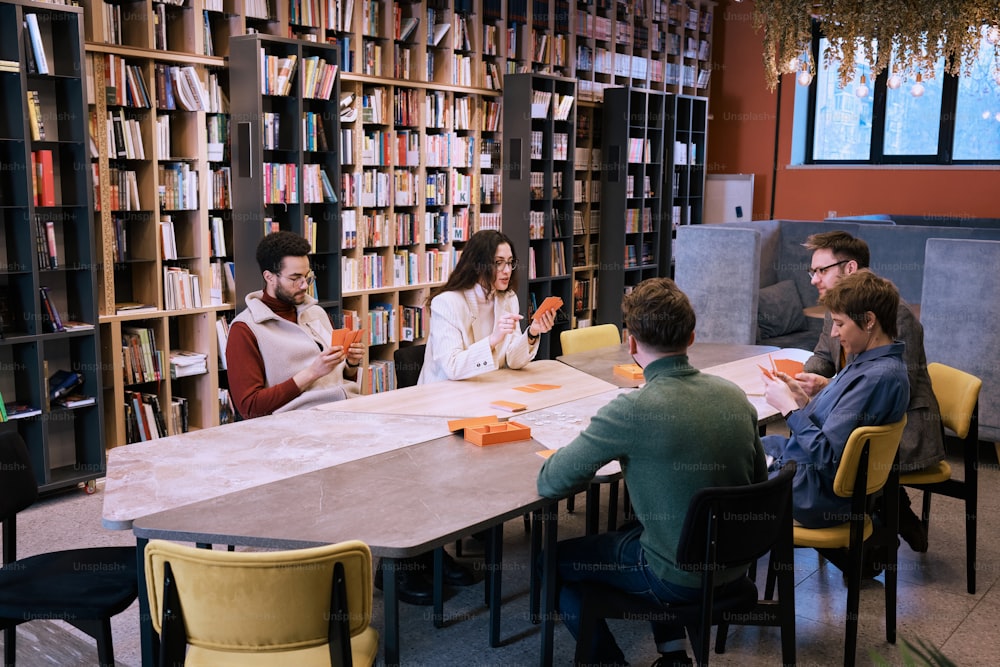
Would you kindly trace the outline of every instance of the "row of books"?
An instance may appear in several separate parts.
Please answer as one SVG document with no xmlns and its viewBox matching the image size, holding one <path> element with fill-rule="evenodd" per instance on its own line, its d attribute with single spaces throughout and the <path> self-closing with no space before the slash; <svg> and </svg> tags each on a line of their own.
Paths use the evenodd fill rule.
<svg viewBox="0 0 1000 667">
<path fill-rule="evenodd" d="M 117 110 L 108 110 L 106 126 L 109 157 L 115 157 L 121 159 L 146 159 L 140 122 L 136 119 L 126 117 L 124 110 L 120 106 Z M 166 137 L 164 137 L 163 130 L 158 127 L 160 141 L 161 153 L 164 149 L 164 139 L 166 138 L 166 151 L 169 151 L 169 124 L 166 129 Z M 158 124 L 163 118 L 168 124 L 169 116 L 158 117 Z"/>
<path fill-rule="evenodd" d="M 25 92 L 29 116 L 30 133 L 33 141 L 44 141 L 46 138 L 46 132 L 41 104 L 38 90 L 29 90 Z"/>
<path fill-rule="evenodd" d="M 107 104 L 117 106 L 126 106 L 142 108 L 152 108 L 151 99 L 139 65 L 128 64 L 123 57 L 112 54 L 105 54 L 105 93 Z"/>
<path fill-rule="evenodd" d="M 36 252 L 38 265 L 40 269 L 59 269 L 58 249 L 56 241 L 55 224 L 53 220 L 44 220 L 39 216 L 35 215 L 36 229 Z"/>
<path fill-rule="evenodd" d="M 157 108 L 161 110 L 210 111 L 209 96 L 197 74 L 193 66 L 174 66 L 162 64 L 156 64 L 154 69 L 157 95 Z"/>
<path fill-rule="evenodd" d="M 130 385 L 158 381 L 164 379 L 162 353 L 156 346 L 156 338 L 154 330 L 149 327 L 122 327 L 122 366 L 125 385 Z"/>
<path fill-rule="evenodd" d="M 343 292 L 348 292 L 396 286 L 407 284 L 413 285 L 443 282 L 447 279 L 456 261 L 456 253 L 451 250 L 430 249 L 423 253 L 402 250 L 393 255 L 393 264 L 389 266 L 389 258 L 373 253 L 366 253 L 359 259 L 348 257 L 341 257 Z M 390 284 L 395 272 L 396 257 L 407 265 L 406 274 L 408 279 L 414 279 L 413 283 Z"/>
</svg>

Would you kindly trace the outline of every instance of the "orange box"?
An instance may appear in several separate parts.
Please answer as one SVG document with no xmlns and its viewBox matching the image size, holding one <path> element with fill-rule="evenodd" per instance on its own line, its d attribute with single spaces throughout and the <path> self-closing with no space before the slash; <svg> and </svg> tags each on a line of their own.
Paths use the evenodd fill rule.
<svg viewBox="0 0 1000 667">
<path fill-rule="evenodd" d="M 494 424 L 499 422 L 497 415 L 488 415 L 479 417 L 457 419 L 448 421 L 448 428 L 450 432 L 455 432 L 489 424 Z"/>
<path fill-rule="evenodd" d="M 517 422 L 508 421 L 503 423 L 489 424 L 465 429 L 465 439 L 479 446 L 483 446 L 531 439 L 531 433 L 530 428 Z"/>
<path fill-rule="evenodd" d="M 523 411 L 527 409 L 526 405 L 514 402 L 502 400 L 497 400 L 490 403 L 490 407 L 510 412 L 516 412 Z"/>
<path fill-rule="evenodd" d="M 636 380 L 640 381 L 644 379 L 643 370 L 638 364 L 633 363 L 631 364 L 616 364 L 614 367 L 614 374 L 630 380 Z"/>
</svg>

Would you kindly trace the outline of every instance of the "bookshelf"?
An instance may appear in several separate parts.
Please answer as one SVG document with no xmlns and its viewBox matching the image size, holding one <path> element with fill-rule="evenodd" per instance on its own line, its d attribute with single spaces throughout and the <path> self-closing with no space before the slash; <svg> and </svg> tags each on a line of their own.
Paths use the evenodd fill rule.
<svg viewBox="0 0 1000 667">
<path fill-rule="evenodd" d="M 664 207 L 664 126 L 666 109 L 674 97 L 665 93 L 630 87 L 604 89 L 602 154 L 605 166 L 602 181 L 601 249 L 603 257 L 597 300 L 598 319 L 603 323 L 613 323 L 622 328 L 620 305 L 623 295 L 643 280 L 663 274 L 660 262 L 664 246 L 669 257 L 669 232 L 664 233 L 662 218 Z"/>
<path fill-rule="evenodd" d="M 665 183 L 664 204 L 664 214 L 669 216 L 672 232 L 680 225 L 699 224 L 703 223 L 705 182 L 705 158 L 707 146 L 708 98 L 685 95 L 668 95 L 665 110 L 665 161 L 668 166 L 669 183 Z M 671 234 L 662 234 L 661 239 L 661 253 L 664 267 L 670 267 L 670 272 L 661 275 L 673 275 L 672 267 Z"/>
<path fill-rule="evenodd" d="M 576 3 L 573 16 L 574 75 L 578 80 L 580 99 L 601 101 L 606 87 L 634 86 L 658 91 L 692 95 L 707 94 L 711 74 L 712 30 L 717 4 L 712 0 L 645 0 L 641 2 L 627 2 L 622 0 Z"/>
<path fill-rule="evenodd" d="M 504 82 L 503 135 L 505 163 L 502 207 L 503 231 L 511 240 L 520 263 L 518 295 L 523 314 L 527 319 L 546 296 L 559 296 L 564 304 L 549 335 L 542 338 L 539 358 L 553 358 L 559 354 L 558 336 L 561 331 L 569 328 L 573 294 L 572 255 L 574 207 L 574 167 L 576 122 L 575 81 L 551 75 L 525 73 L 506 76 Z"/>
<path fill-rule="evenodd" d="M 0 158 L 5 166 L 0 183 L 0 215 L 4 219 L 0 246 L 0 316 L 3 320 L 0 341 L 0 387 L 6 407 L 0 429 L 17 431 L 26 441 L 41 492 L 53 491 L 92 481 L 103 474 L 101 369 L 95 265 L 95 242 L 91 226 L 92 191 L 83 72 L 79 66 L 83 56 L 83 14 L 79 8 L 13 1 L 0 3 L 0 78 L 5 106 L 0 124 Z M 60 372 L 83 382 L 69 390 L 82 398 L 66 406 L 49 396 L 58 390 Z"/>
<path fill-rule="evenodd" d="M 576 146 L 574 164 L 575 175 L 572 262 L 573 268 L 573 291 L 572 324 L 573 328 L 588 326 L 595 323 L 599 279 L 600 258 L 602 145 L 603 116 L 601 107 L 588 103 L 577 107 Z"/>
<path fill-rule="evenodd" d="M 258 242 L 267 232 L 279 229 L 293 231 L 308 239 L 312 245 L 311 264 L 316 277 L 312 294 L 336 321 L 340 319 L 340 196 L 333 187 L 340 182 L 339 58 L 337 47 L 264 35 L 245 35 L 232 38 L 230 76 L 232 94 L 234 255 L 243 260 L 236 262 L 236 311 L 242 311 L 246 294 L 262 288 L 262 278 L 254 257 Z"/>
<path fill-rule="evenodd" d="M 553 246 L 562 246 L 571 266 L 575 246 L 604 246 L 597 226 L 572 227 L 576 217 L 598 219 L 603 88 L 627 85 L 692 98 L 707 94 L 715 3 L 708 0 L 668 1 L 429 0 L 425 2 L 353 0 L 188 0 L 179 8 L 148 0 L 83 3 L 88 105 L 97 150 L 89 159 L 94 179 L 104 185 L 94 197 L 92 220 L 97 250 L 91 270 L 97 285 L 95 340 L 100 340 L 99 373 L 104 387 L 98 402 L 106 448 L 127 443 L 128 391 L 156 396 L 161 407 L 187 401 L 187 428 L 206 428 L 226 419 L 215 397 L 227 387 L 216 330 L 217 320 L 231 319 L 242 294 L 260 284 L 250 243 L 238 243 L 244 219 L 224 195 L 234 189 L 231 150 L 236 133 L 227 99 L 234 90 L 235 43 L 247 33 L 288 41 L 286 49 L 321 50 L 332 44 L 341 69 L 340 89 L 321 112 L 339 116 L 338 102 L 348 97 L 337 133 L 327 128 L 328 151 L 293 150 L 294 161 L 341 173 L 333 185 L 340 202 L 269 207 L 281 224 L 303 225 L 308 214 L 318 221 L 315 265 L 324 276 L 317 288 L 329 311 L 379 333 L 367 349 L 365 391 L 390 386 L 394 350 L 424 341 L 428 322 L 424 308 L 429 292 L 447 276 L 468 236 L 481 228 L 498 228 L 507 216 L 504 105 L 506 75 L 529 73 L 578 78 L 576 120 L 564 132 L 575 141 L 565 160 L 551 160 L 552 173 L 565 167 L 564 182 L 573 183 L 572 197 L 553 200 L 553 210 L 569 217 L 555 239 L 549 217 L 544 238 L 524 243 L 545 249 L 549 265 Z M 151 331 L 164 366 L 171 349 L 208 351 L 207 374 L 143 383 L 125 383 L 123 370 L 126 328 Z M 558 328 L 601 320 L 595 296 L 607 271 L 592 251 L 563 278 L 548 275 L 529 282 L 540 295 L 557 288 L 566 303 Z M 208 110 L 162 109 L 156 74 L 164 67 L 191 67 L 214 101 Z M 164 268 L 186 269 L 199 277 L 201 307 L 167 310 Z M 197 209 L 162 210 L 159 188 L 182 167 L 197 173 Z M 108 100 L 105 79 L 123 66 L 148 89 L 149 106 Z M 114 143 L 115 123 L 130 123 L 145 148 L 144 157 L 119 156 Z M 174 226 L 177 259 L 164 257 L 160 216 L 167 214 Z M 363 164 L 362 153 L 369 136 L 390 147 L 381 164 Z M 677 189 L 691 205 L 690 221 L 698 221 L 698 174 Z M 6 250 L 34 241 L 34 228 L 11 225 Z M 111 186 L 130 181 L 138 201 L 134 207 L 113 200 Z M 577 285 L 590 283 L 592 303 L 579 311 L 571 298 Z M 227 262 L 248 268 L 251 280 L 225 280 Z M 159 156 L 161 123 L 169 124 L 170 155 Z M 704 157 L 704 133 L 692 129 L 686 137 Z M 146 312 L 116 312 L 119 301 L 151 306 Z M 411 105 L 416 112 L 396 118 L 396 103 Z M 127 249 L 114 253 L 120 229 L 127 235 Z M 387 233 L 374 242 L 360 233 L 377 228 Z M 7 283 L 28 284 L 22 274 L 7 272 Z M 663 188 L 663 209 L 672 211 L 671 189 Z M 322 216 L 341 226 L 333 237 Z M 432 147 L 445 158 L 426 158 Z M 435 196 L 428 204 L 428 180 Z M 528 253 L 518 249 L 526 268 Z M 583 165 L 590 149 L 590 170 Z"/>
</svg>

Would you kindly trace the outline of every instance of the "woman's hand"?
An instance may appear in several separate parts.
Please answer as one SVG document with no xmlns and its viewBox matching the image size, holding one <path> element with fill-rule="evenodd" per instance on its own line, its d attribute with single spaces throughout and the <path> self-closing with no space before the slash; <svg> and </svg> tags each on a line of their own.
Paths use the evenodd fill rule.
<svg viewBox="0 0 1000 667">
<path fill-rule="evenodd" d="M 530 323 L 527 330 L 529 335 L 533 337 L 537 337 L 541 334 L 549 331 L 553 328 L 557 311 L 554 309 L 541 314 Z"/>
<path fill-rule="evenodd" d="M 765 398 L 768 403 L 785 415 L 806 405 L 810 399 L 800 384 L 792 377 L 782 372 L 776 372 L 773 379 L 769 377 L 764 376 L 765 392 Z"/>
<path fill-rule="evenodd" d="M 796 375 L 795 379 L 800 385 L 806 394 L 811 397 L 817 394 L 829 383 L 829 379 L 823 376 L 813 373 L 808 373 L 804 372 Z"/>
<path fill-rule="evenodd" d="M 365 348 L 364 343 L 359 342 L 353 343 L 346 349 L 346 361 L 350 366 L 359 366 L 363 360 Z"/>
<path fill-rule="evenodd" d="M 496 321 L 495 327 L 489 338 L 491 348 L 497 347 L 507 335 L 519 331 L 519 322 L 522 318 L 521 314 L 511 313 L 505 314 Z"/>
</svg>

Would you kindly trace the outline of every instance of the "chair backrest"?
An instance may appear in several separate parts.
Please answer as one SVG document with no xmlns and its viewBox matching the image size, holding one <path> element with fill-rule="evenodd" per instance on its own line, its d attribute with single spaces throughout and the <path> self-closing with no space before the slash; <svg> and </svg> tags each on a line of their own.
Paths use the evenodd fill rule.
<svg viewBox="0 0 1000 667">
<path fill-rule="evenodd" d="M 571 354 L 579 352 L 584 352 L 600 348 L 617 346 L 621 344 L 621 336 L 617 325 L 610 323 L 581 328 L 562 331 L 560 335 L 561 350 L 563 354 Z"/>
<path fill-rule="evenodd" d="M 394 353 L 394 367 L 396 376 L 397 388 L 402 388 L 416 385 L 423 366 L 426 344 L 398 348 Z"/>
<path fill-rule="evenodd" d="M 933 390 L 938 402 L 943 425 L 955 433 L 961 440 L 968 436 L 976 409 L 982 382 L 978 377 L 937 362 L 928 364 L 927 370 L 930 377 Z"/>
<path fill-rule="evenodd" d="M 745 565 L 769 552 L 780 540 L 786 539 L 791 551 L 792 523 L 792 482 L 796 466 L 794 461 L 786 464 L 776 476 L 766 481 L 748 485 L 706 488 L 697 492 L 690 502 L 678 546 L 677 559 L 679 568 L 698 571 L 708 565 L 722 568 Z M 708 553 L 714 548 L 715 554 Z"/>
<path fill-rule="evenodd" d="M 351 637 L 367 629 L 371 619 L 373 588 L 370 549 L 361 541 L 351 541 L 308 549 L 266 552 L 234 552 L 199 549 L 160 540 L 150 540 L 144 554 L 147 587 L 153 626 L 157 633 L 162 633 L 165 564 L 169 563 L 182 611 L 188 644 L 210 650 L 253 653 L 263 651 L 275 652 L 304 649 L 327 644 L 330 639 L 331 607 L 335 565 L 342 562 L 347 586 L 347 611 Z"/>
<path fill-rule="evenodd" d="M 30 506 L 38 498 L 38 488 L 27 447 L 23 439 L 17 431 L 6 431 L 0 434 L 0 506 L 0 521 L 6 521 L 15 517 L 18 512 Z"/>
<path fill-rule="evenodd" d="M 834 481 L 833 490 L 840 497 L 851 497 L 854 492 L 855 484 L 859 470 L 859 464 L 865 444 L 869 443 L 866 490 L 867 495 L 873 494 L 885 485 L 891 471 L 906 422 L 906 415 L 897 423 L 878 426 L 864 426 L 854 429 L 845 447 Z"/>
</svg>

